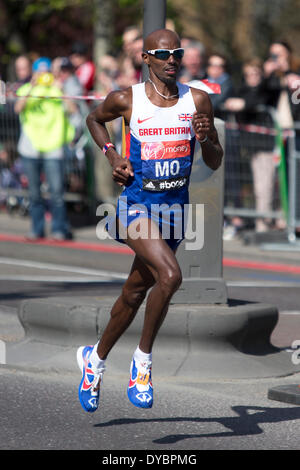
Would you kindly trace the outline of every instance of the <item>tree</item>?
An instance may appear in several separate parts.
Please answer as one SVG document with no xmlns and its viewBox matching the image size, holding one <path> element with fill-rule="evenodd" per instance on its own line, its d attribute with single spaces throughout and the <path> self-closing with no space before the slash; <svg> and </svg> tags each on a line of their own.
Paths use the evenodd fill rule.
<svg viewBox="0 0 300 470">
<path fill-rule="evenodd" d="M 224 54 L 232 61 L 238 64 L 256 55 L 265 60 L 270 42 L 278 38 L 284 38 L 292 44 L 295 52 L 299 54 L 300 48 L 300 18 L 299 14 L 300 0 L 230 0 L 226 2 L 222 0 L 186 0 L 184 14 L 182 14 L 182 0 L 170 0 L 181 26 L 181 35 L 190 36 L 203 42 L 209 52 L 216 51 Z"/>
<path fill-rule="evenodd" d="M 4 78 L 9 79 L 8 66 L 16 56 L 22 53 L 36 52 L 38 54 L 53 57 L 60 55 L 68 55 L 71 45 L 76 39 L 84 37 L 87 44 L 92 45 L 93 41 L 93 32 L 90 27 L 92 15 L 90 3 L 87 6 L 85 0 L 36 0 L 33 2 L 30 0 L 0 0 L 0 7 L 2 14 L 0 20 L 0 35 L 1 71 Z"/>
<path fill-rule="evenodd" d="M 72 43 L 77 39 L 83 38 L 92 55 L 94 48 L 94 58 L 108 52 L 115 54 L 119 51 L 122 43 L 122 33 L 127 26 L 137 24 L 142 25 L 143 11 L 143 0 L 93 0 L 89 2 L 81 0 L 0 0 L 0 73 L 6 78 L 9 63 L 20 53 L 32 51 L 52 57 L 68 54 Z M 174 21 L 177 32 L 182 36 L 190 36 L 203 42 L 209 52 L 216 50 L 224 54 L 237 65 L 250 57 L 257 56 L 265 58 L 271 41 L 277 38 L 284 38 L 291 43 L 296 53 L 300 50 L 300 18 L 299 14 L 300 0 L 227 0 L 185 0 L 183 9 L 182 0 L 167 0 L 167 17 Z"/>
</svg>

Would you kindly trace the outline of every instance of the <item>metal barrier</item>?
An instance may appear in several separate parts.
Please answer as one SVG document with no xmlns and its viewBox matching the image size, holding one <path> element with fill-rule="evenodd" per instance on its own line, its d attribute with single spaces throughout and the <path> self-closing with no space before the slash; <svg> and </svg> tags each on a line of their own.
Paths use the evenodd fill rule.
<svg viewBox="0 0 300 470">
<path fill-rule="evenodd" d="M 0 105 L 0 206 L 4 207 L 9 211 L 18 210 L 22 213 L 27 213 L 29 204 L 28 199 L 27 179 L 23 172 L 22 161 L 17 150 L 18 141 L 20 136 L 20 125 L 19 116 L 14 112 L 15 98 L 7 98 L 6 102 Z M 87 130 L 83 130 L 73 144 L 64 146 L 65 187 L 66 185 L 65 199 L 67 203 L 81 204 L 85 207 L 94 207 L 95 200 L 94 187 L 94 155 Z M 48 189 L 46 181 L 41 181 L 41 190 L 44 198 L 48 199 Z M 82 119 L 83 123 L 85 118 L 83 115 Z"/>
<path fill-rule="evenodd" d="M 251 113 L 240 113 L 224 112 L 223 117 L 225 124 L 225 172 L 224 215 L 229 218 L 236 216 L 251 220 L 256 224 L 261 219 L 272 221 L 282 219 L 286 222 L 289 240 L 294 242 L 296 228 L 300 226 L 300 202 L 297 197 L 300 193 L 300 123 L 296 123 L 295 129 L 282 132 L 276 121 L 276 114 L 273 108 L 261 106 Z M 22 163 L 17 151 L 17 145 L 20 134 L 19 116 L 14 113 L 15 98 L 9 96 L 5 103 L 0 105 L 0 206 L 5 206 L 9 212 L 16 209 L 25 214 L 29 210 L 27 182 L 22 169 Z M 88 131 L 84 130 L 74 146 L 65 147 L 65 177 L 66 187 L 65 198 L 67 202 L 88 206 L 93 212 L 97 203 L 95 189 L 94 149 Z M 47 184 L 42 182 L 43 197 L 48 198 Z M 73 97 L 78 100 L 86 97 Z"/>
<path fill-rule="evenodd" d="M 252 112 L 224 112 L 226 135 L 224 214 L 231 217 L 235 216 L 267 220 L 283 218 L 287 220 L 288 205 L 287 200 L 287 182 L 285 172 L 285 161 L 284 142 L 275 118 L 275 112 L 273 108 L 261 106 Z"/>
<path fill-rule="evenodd" d="M 294 122 L 294 129 L 289 134 L 287 143 L 289 152 L 289 163 L 288 167 L 289 183 L 289 206 L 288 229 L 288 239 L 291 243 L 296 241 L 296 232 L 300 227 L 300 122 Z"/>
</svg>

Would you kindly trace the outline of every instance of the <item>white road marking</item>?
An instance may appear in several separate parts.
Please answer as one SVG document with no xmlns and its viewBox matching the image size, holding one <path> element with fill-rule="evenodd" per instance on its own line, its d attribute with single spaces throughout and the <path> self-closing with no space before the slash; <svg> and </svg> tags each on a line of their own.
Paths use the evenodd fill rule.
<svg viewBox="0 0 300 470">
<path fill-rule="evenodd" d="M 292 311 L 287 310 L 289 311 L 280 311 L 280 314 L 283 315 L 300 315 L 300 311 L 296 311 L 290 310 Z"/>
<path fill-rule="evenodd" d="M 295 281 L 291 280 L 284 282 L 286 281 L 263 281 L 265 280 L 257 281 L 225 281 L 227 286 L 230 287 L 239 287 L 260 288 L 264 288 L 264 287 L 268 288 L 275 287 L 279 288 L 284 287 L 290 287 L 290 288 L 294 287 L 299 288 L 300 286 L 300 278 L 299 281 Z"/>
<path fill-rule="evenodd" d="M 31 268 L 51 270 L 68 272 L 90 276 L 104 277 L 114 279 L 126 279 L 129 275 L 125 273 L 106 271 L 108 270 L 98 270 L 67 265 L 63 265 L 52 263 L 39 262 L 28 260 L 14 259 L 10 258 L 0 257 L 0 264 L 4 264 L 14 266 L 18 266 Z M 8 276 L 1 276 L 1 278 L 8 279 Z"/>
<path fill-rule="evenodd" d="M 12 258 L 0 257 L 0 264 L 31 268 L 58 271 L 69 273 L 80 274 L 85 277 L 57 276 L 45 276 L 23 275 L 0 275 L 0 280 L 43 282 L 76 282 L 80 283 L 97 282 L 109 282 L 112 280 L 124 280 L 128 278 L 128 273 L 116 272 L 105 270 L 99 270 L 69 265 L 64 265 L 53 263 L 40 262 L 29 260 L 18 259 Z M 274 281 L 227 281 L 225 280 L 227 287 L 270 288 L 282 287 L 291 288 L 300 286 L 300 279 L 299 282 L 291 280 L 286 282 Z M 184 278 L 183 281 L 188 280 L 201 281 L 201 278 Z"/>
<path fill-rule="evenodd" d="M 0 364 L 6 364 L 6 345 L 4 341 L 0 340 Z"/>
<path fill-rule="evenodd" d="M 30 282 L 65 283 L 101 283 L 118 282 L 124 279 L 119 278 L 119 279 L 115 278 L 103 277 L 99 278 L 95 277 L 79 277 L 57 276 L 39 276 L 13 275 L 1 276 L 0 274 L 0 281 L 11 281 Z"/>
</svg>

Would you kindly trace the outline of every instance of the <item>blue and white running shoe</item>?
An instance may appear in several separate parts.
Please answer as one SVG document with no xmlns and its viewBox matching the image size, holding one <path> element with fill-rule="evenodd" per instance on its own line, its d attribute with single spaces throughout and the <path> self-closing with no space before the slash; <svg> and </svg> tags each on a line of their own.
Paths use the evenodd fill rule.
<svg viewBox="0 0 300 470">
<path fill-rule="evenodd" d="M 153 404 L 153 389 L 151 377 L 151 369 L 152 363 L 147 361 L 141 362 L 133 358 L 131 363 L 130 372 L 130 378 L 127 390 L 128 397 L 131 403 L 137 407 L 144 408 L 151 408 Z"/>
<path fill-rule="evenodd" d="M 93 370 L 90 362 L 89 361 L 90 355 L 93 349 L 93 346 L 83 346 L 77 349 L 77 361 L 80 369 L 82 373 L 82 379 L 80 383 L 78 392 L 79 396 L 79 400 L 84 410 L 88 412 L 95 412 L 98 407 L 100 395 L 100 384 L 102 380 L 103 373 L 105 369 L 104 368 L 98 371 Z"/>
</svg>

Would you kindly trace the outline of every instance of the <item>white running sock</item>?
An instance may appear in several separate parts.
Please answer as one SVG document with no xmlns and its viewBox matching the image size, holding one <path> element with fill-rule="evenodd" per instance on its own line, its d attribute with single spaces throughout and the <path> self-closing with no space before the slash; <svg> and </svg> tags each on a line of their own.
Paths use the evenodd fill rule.
<svg viewBox="0 0 300 470">
<path fill-rule="evenodd" d="M 93 371 L 104 371 L 105 369 L 105 360 L 100 359 L 100 358 L 97 352 L 98 342 L 94 345 L 92 352 L 90 356 L 90 360 L 92 367 Z"/>
<path fill-rule="evenodd" d="M 141 351 L 139 347 L 137 347 L 134 353 L 134 358 L 140 362 L 146 362 L 144 361 L 152 362 L 152 353 L 145 353 L 142 351 Z"/>
</svg>

